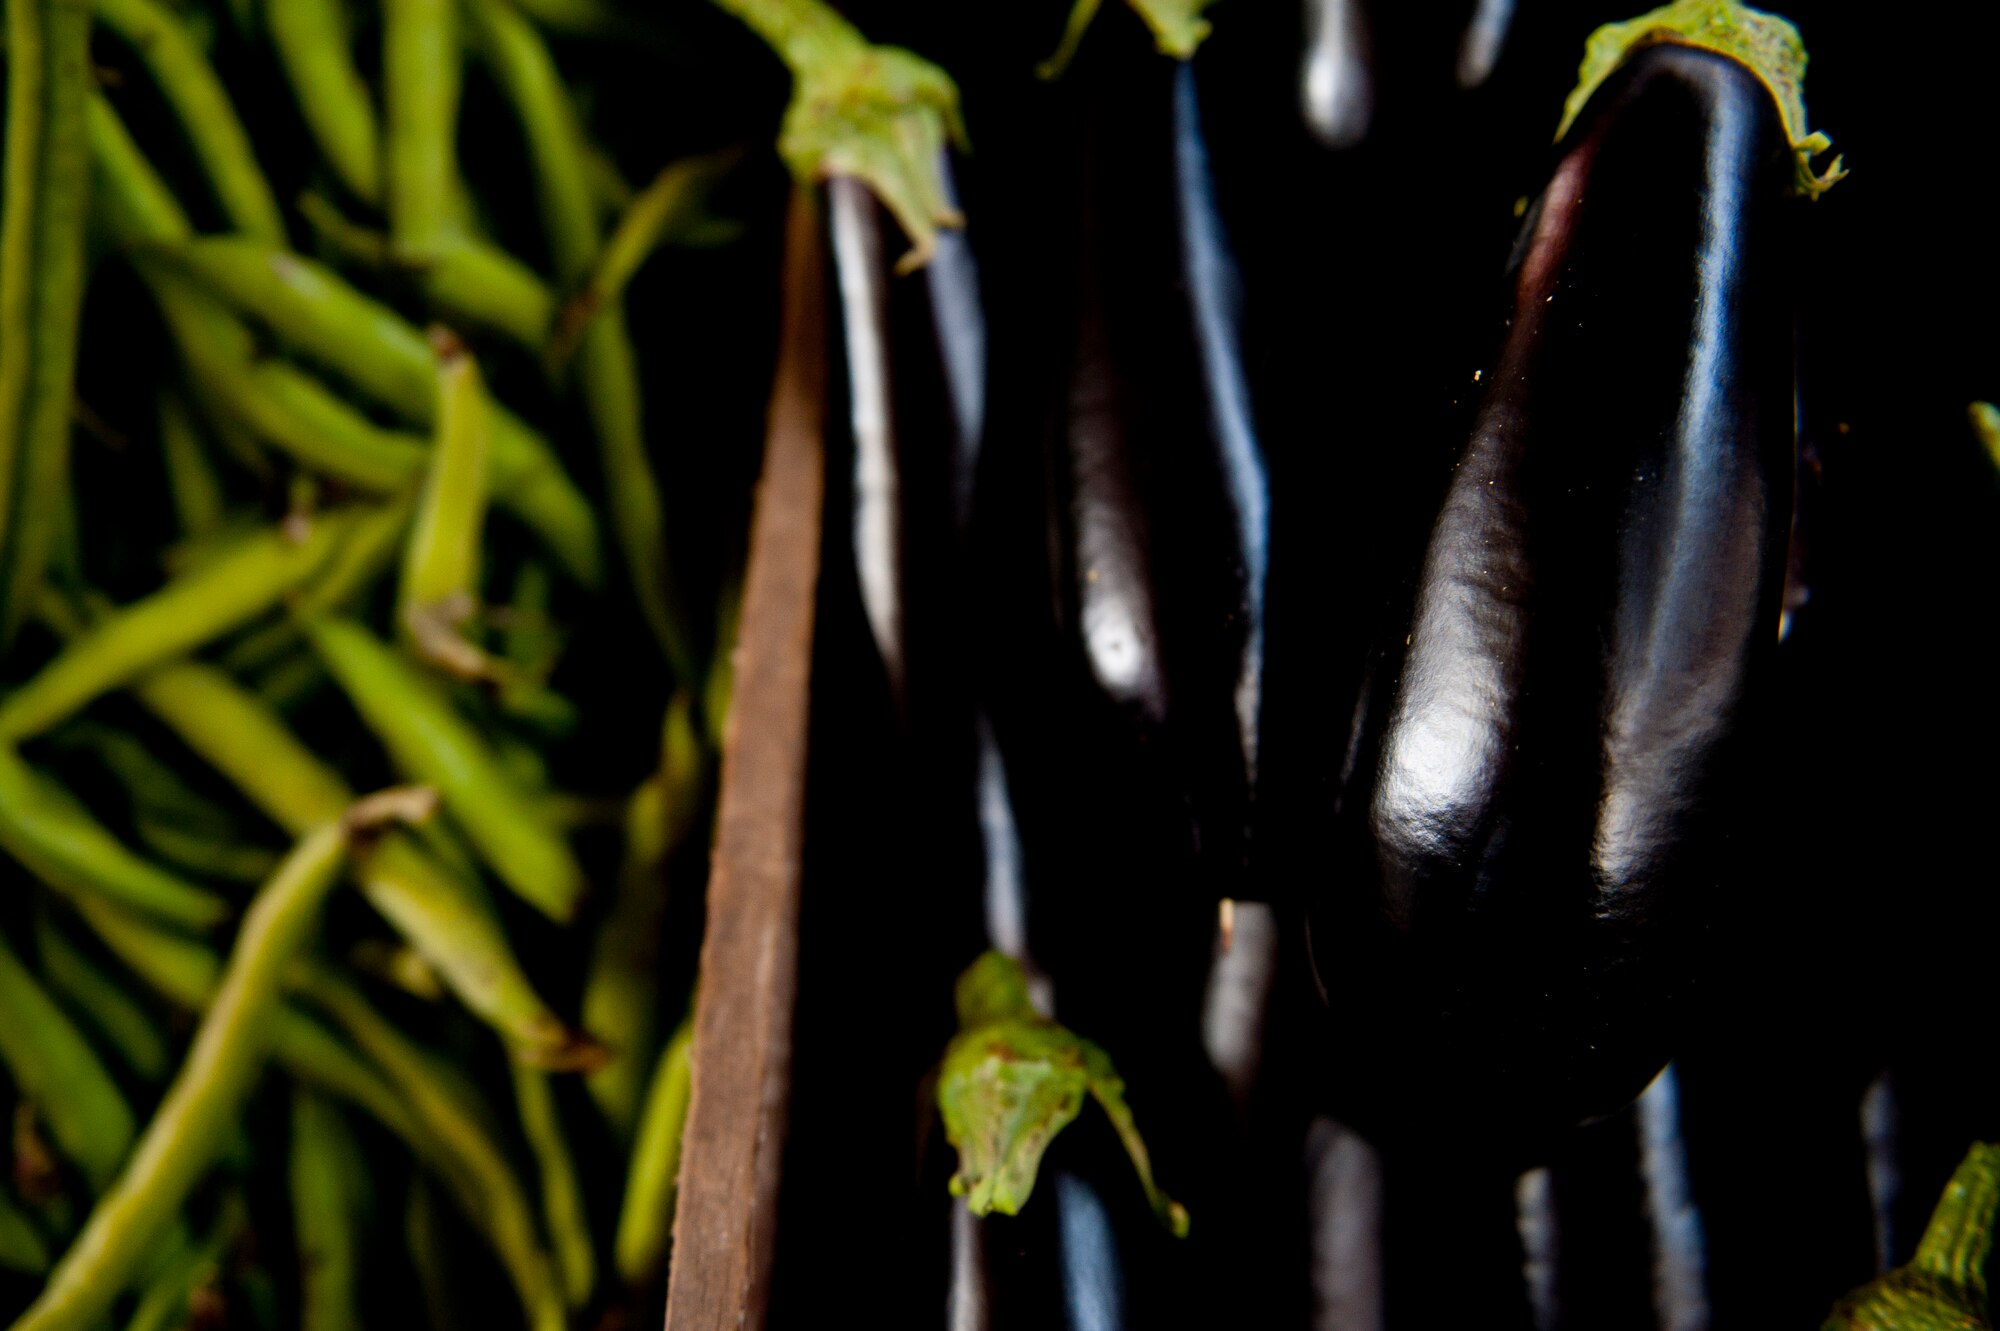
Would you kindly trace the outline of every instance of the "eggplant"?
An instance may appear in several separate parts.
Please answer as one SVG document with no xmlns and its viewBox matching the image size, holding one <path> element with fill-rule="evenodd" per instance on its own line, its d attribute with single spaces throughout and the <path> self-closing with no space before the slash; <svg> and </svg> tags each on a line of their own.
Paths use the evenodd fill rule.
<svg viewBox="0 0 2000 1331">
<path fill-rule="evenodd" d="M 1374 660 L 1334 815 L 1331 865 L 1305 901 L 1313 962 L 1329 1004 L 1348 1116 L 1391 1137 L 1440 1127 L 1474 1147 L 1515 1153 L 1629 1102 L 1667 1062 L 1700 960 L 1700 939 L 1732 892 L 1756 890 L 1734 873 L 1759 830 L 1766 756 L 1758 725 L 1774 666 L 1794 483 L 1791 142 L 1772 94 L 1749 68 L 1717 53 L 1664 41 L 1641 49 L 1590 98 L 1525 225 L 1506 273 L 1509 298 L 1497 356 L 1475 376 L 1483 391 L 1410 589 L 1406 613 Z"/>
</svg>

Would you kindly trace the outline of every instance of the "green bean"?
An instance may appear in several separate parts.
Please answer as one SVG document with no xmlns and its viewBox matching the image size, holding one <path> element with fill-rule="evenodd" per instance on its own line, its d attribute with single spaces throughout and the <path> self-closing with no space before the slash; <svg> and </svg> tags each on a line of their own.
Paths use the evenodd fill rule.
<svg viewBox="0 0 2000 1331">
<path fill-rule="evenodd" d="M 89 13 L 86 0 L 10 0 L 6 5 L 7 79 L 4 188 L 0 188 L 0 646 L 10 639 L 39 588 L 56 532 L 68 479 L 70 408 L 85 271 L 84 221 L 88 211 L 87 107 L 92 78 L 88 55 Z"/>
<path fill-rule="evenodd" d="M 212 238 L 185 244 L 166 243 L 154 251 L 159 261 L 192 278 L 231 307 L 265 325 L 282 340 L 333 371 L 378 402 L 419 425 L 430 426 L 437 421 L 436 357 L 422 334 L 387 307 L 358 292 L 324 267 L 294 255 L 232 238 Z M 586 501 L 563 470 L 546 440 L 497 403 L 492 412 L 491 484 L 495 498 L 533 526 L 578 580 L 592 586 L 599 575 L 595 520 Z"/>
<path fill-rule="evenodd" d="M 431 963 L 466 1006 L 501 1033 L 520 1060 L 561 1070 L 590 1065 L 602 1056 L 598 1045 L 572 1031 L 537 994 L 498 926 L 473 891 L 423 853 L 408 833 L 391 829 L 356 870 L 358 884 L 372 906 Z M 295 834 L 335 814 L 353 798 L 346 785 L 288 730 L 280 719 L 220 671 L 186 662 L 151 674 L 134 686 L 140 701 L 279 826 Z M 434 831 L 429 826 L 415 830 L 421 838 Z"/>
<path fill-rule="evenodd" d="M 614 1247 L 614 1258 L 619 1276 L 628 1286 L 646 1285 L 656 1278 L 665 1262 L 673 1231 L 674 1204 L 691 1083 L 692 1014 L 676 1031 L 660 1059 L 650 1085 L 627 1178 Z"/>
<path fill-rule="evenodd" d="M 135 834 L 149 852 L 181 872 L 230 883 L 254 885 L 268 878 L 280 856 L 264 847 L 217 840 L 152 814 L 139 814 L 134 821 Z"/>
<path fill-rule="evenodd" d="M 585 1085 L 620 1143 L 630 1142 L 658 1039 L 658 971 L 661 935 L 668 899 L 667 866 L 670 857 L 692 831 L 702 791 L 703 760 L 693 721 L 691 694 L 677 694 L 665 714 L 660 769 L 634 792 L 625 815 L 625 856 L 611 906 L 598 933 L 582 999 L 583 1024 L 616 1052 L 610 1063 L 588 1075 Z"/>
<path fill-rule="evenodd" d="M 91 206 L 93 216 L 102 222 L 113 239 L 141 239 L 156 243 L 183 240 L 191 235 L 191 226 L 183 210 L 136 145 L 116 112 L 102 96 L 92 95 L 88 107 L 88 132 L 93 184 Z"/>
<path fill-rule="evenodd" d="M 663 505 L 647 453 L 636 359 L 619 301 L 612 300 L 583 335 L 577 351 L 578 383 L 597 438 L 615 532 L 642 615 L 682 679 L 694 678 L 694 653 L 685 633 L 669 571 Z M 478 35 L 489 66 L 514 105 L 534 171 L 543 224 L 558 280 L 568 287 L 585 282 L 599 250 L 598 220 L 586 172 L 583 134 L 557 68 L 541 36 L 507 0 L 471 0 Z"/>
<path fill-rule="evenodd" d="M 230 912 L 225 900 L 187 883 L 135 855 L 106 830 L 63 788 L 25 763 L 9 748 L 0 744 L 0 847 L 53 889 L 77 900 L 97 896 L 189 928 L 204 929 L 220 923 Z"/>
<path fill-rule="evenodd" d="M 249 137 L 217 74 L 176 13 L 154 0 L 95 0 L 96 18 L 139 56 L 176 116 L 233 228 L 277 245 L 285 242 L 286 232 L 278 206 L 250 145 Z"/>
<path fill-rule="evenodd" d="M 291 598 L 291 614 L 275 617 L 270 623 L 239 638 L 219 657 L 219 663 L 229 674 L 246 675 L 274 667 L 305 640 L 299 623 L 325 613 L 350 611 L 369 586 L 394 566 L 414 509 L 414 494 L 408 494 L 361 513 L 347 538 L 330 557 L 324 570 Z"/>
<path fill-rule="evenodd" d="M 379 206 L 382 196 L 381 133 L 371 96 L 353 60 L 347 10 L 341 0 L 270 0 L 264 6 L 267 33 L 294 90 L 299 109 L 321 153 L 345 187 L 363 202 Z"/>
<path fill-rule="evenodd" d="M 212 1002 L 198 1027 L 185 1062 L 117 1180 L 99 1200 L 76 1240 L 58 1263 L 37 1300 L 15 1324 L 14 1331 L 83 1330 L 104 1314 L 129 1282 L 142 1256 L 216 1157 L 269 1052 L 278 1011 L 280 978 L 314 933 L 321 904 L 334 885 L 348 849 L 349 832 L 344 820 L 309 832 L 251 904 Z"/>
<path fill-rule="evenodd" d="M 567 1315 L 558 1279 L 536 1235 L 533 1216 L 520 1183 L 488 1133 L 480 1099 L 453 1067 L 419 1048 L 383 1020 L 352 985 L 324 967 L 310 967 L 301 988 L 389 1078 L 430 1137 L 455 1163 L 447 1179 L 470 1191 L 461 1194 L 461 1205 L 471 1204 L 466 1216 L 486 1235 L 509 1273 L 533 1331 L 562 1331 Z"/>
<path fill-rule="evenodd" d="M 181 533 L 192 538 L 212 535 L 223 527 L 225 502 L 221 481 L 209 459 L 188 403 L 177 391 L 162 390 L 157 397 L 156 418 L 169 491 Z"/>
<path fill-rule="evenodd" d="M 453 324 L 477 326 L 499 332 L 529 350 L 541 350 L 554 312 L 554 298 L 544 282 L 533 270 L 499 247 L 475 236 L 448 236 L 426 267 L 414 274 L 431 306 Z M 344 261 L 378 269 L 392 264 L 388 238 L 349 221 L 323 197 L 308 193 L 299 200 L 299 211 L 321 242 Z"/>
<path fill-rule="evenodd" d="M 461 67 L 454 0 L 384 0 L 382 5 L 383 47 L 382 63 L 385 100 L 385 183 L 393 252 L 401 262 L 418 266 L 432 259 L 452 229 L 448 193 L 457 174 L 454 144 L 459 106 Z"/>
<path fill-rule="evenodd" d="M 0 743 L 36 735 L 74 714 L 103 692 L 126 684 L 154 667 L 197 648 L 262 614 L 320 569 L 348 531 L 356 514 L 352 510 L 324 512 L 311 521 L 303 540 L 295 541 L 279 528 L 257 533 L 151 595 L 125 606 L 92 627 L 0 703 Z"/>
<path fill-rule="evenodd" d="M 402 566 L 398 620 L 421 656 L 460 678 L 491 678 L 495 667 L 484 652 L 461 635 L 463 627 L 477 610 L 480 555 L 485 524 L 489 408 L 477 363 L 457 340 L 440 329 L 434 340 L 438 350 L 438 424 L 432 454 Z"/>
<path fill-rule="evenodd" d="M 550 343 L 549 358 L 558 365 L 567 361 L 598 310 L 621 297 L 627 285 L 651 253 L 664 242 L 677 239 L 689 244 L 733 239 L 741 226 L 712 220 L 706 213 L 706 203 L 724 174 L 742 158 L 742 151 L 733 149 L 671 163 L 624 206 L 613 231 L 600 252 L 584 286 L 564 305 Z"/>
<path fill-rule="evenodd" d="M 131 1071 L 148 1084 L 162 1080 L 171 1069 L 171 1049 L 150 1012 L 80 949 L 54 921 L 47 911 L 38 912 L 36 938 L 42 974 L 54 992 L 84 1017 Z"/>
<path fill-rule="evenodd" d="M 517 894 L 555 920 L 571 919 L 585 888 L 584 875 L 565 842 L 526 795 L 508 779 L 490 747 L 429 681 L 415 673 L 390 649 L 357 624 L 327 616 L 308 627 L 315 646 L 365 722 L 385 746 L 399 769 L 438 788 L 454 821 L 485 860 Z"/>
<path fill-rule="evenodd" d="M 111 1182 L 132 1144 L 136 1126 L 130 1105 L 85 1039 L 0 936 L 0 1013 L 0 1054 L 25 1100 L 34 1106 L 64 1156 L 77 1165 L 93 1192 L 100 1192 Z"/>
<path fill-rule="evenodd" d="M 295 1087 L 291 1104 L 291 1134 L 288 1173 L 299 1257 L 301 1331 L 357 1331 L 363 1325 L 357 1305 L 360 1237 L 367 1223 L 369 1170 L 359 1143 L 339 1109 L 317 1094 Z"/>
<path fill-rule="evenodd" d="M 205 399 L 248 428 L 256 437 L 281 449 L 312 470 L 376 494 L 393 494 L 411 485 L 422 470 L 426 448 L 421 437 L 378 426 L 306 374 L 281 361 L 258 356 L 251 333 L 185 277 L 148 264 L 140 266 L 180 350 L 187 372 Z"/>
<path fill-rule="evenodd" d="M 563 1130 L 553 1090 L 547 1073 L 515 1064 L 512 1069 L 516 1102 L 522 1128 L 539 1170 L 544 1225 L 552 1243 L 568 1307 L 575 1312 L 589 1303 L 595 1284 L 596 1261 L 582 1189 Z"/>
<path fill-rule="evenodd" d="M 4 1187 L 0 1187 L 0 1268 L 37 1276 L 46 1272 L 50 1259 L 46 1243 L 32 1222 L 18 1207 Z"/>
</svg>

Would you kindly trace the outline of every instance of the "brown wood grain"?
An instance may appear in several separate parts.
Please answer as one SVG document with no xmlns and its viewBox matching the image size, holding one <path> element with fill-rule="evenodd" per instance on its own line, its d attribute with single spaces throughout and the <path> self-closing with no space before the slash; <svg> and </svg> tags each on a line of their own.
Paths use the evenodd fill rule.
<svg viewBox="0 0 2000 1331">
<path fill-rule="evenodd" d="M 823 426 L 827 376 L 825 264 L 817 190 L 796 186 L 787 223 L 783 325 L 744 586 L 733 701 L 727 725 L 692 1050 L 692 1087 L 679 1185 L 666 1321 L 668 1331 L 756 1331 L 768 1308 L 780 1159 L 785 1137 L 795 993 L 811 664 L 824 486 Z"/>
</svg>

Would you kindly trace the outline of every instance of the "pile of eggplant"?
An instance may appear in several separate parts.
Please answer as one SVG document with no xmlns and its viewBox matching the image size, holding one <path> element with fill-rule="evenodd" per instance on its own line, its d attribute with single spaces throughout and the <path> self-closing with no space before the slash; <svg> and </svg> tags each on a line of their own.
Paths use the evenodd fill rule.
<svg viewBox="0 0 2000 1331">
<path fill-rule="evenodd" d="M 1964 413 L 2000 388 L 1994 268 L 1933 124 L 1996 127 L 1965 54 L 2000 36 L 1991 16 L 1945 50 L 1828 4 L 1791 11 L 1813 52 L 1811 127 L 1796 88 L 1721 39 L 1636 29 L 1577 89 L 1586 37 L 1621 13 L 1573 0 L 1445 5 L 1214 6 L 1199 50 L 1178 59 L 1156 2 L 1101 12 L 1058 74 L 1035 78 L 1063 15 L 1002 26 L 885 2 L 865 21 L 949 68 L 963 92 L 973 151 L 951 164 L 964 217 L 919 276 L 896 276 L 900 234 L 861 190 L 834 183 L 829 228 L 842 359 L 818 650 L 809 877 L 866 895 L 807 894 L 795 1101 L 775 1318 L 809 1315 L 786 1295 L 867 1263 L 887 1316 L 963 1327 L 1239 1324 L 1420 1327 L 1457 1319 L 1533 1327 L 1817 1325 L 1838 1295 L 1903 1262 L 1968 1143 L 2000 1134 L 2000 1084 L 1977 1048 L 1995 920 L 1984 854 L 1964 836 L 1990 787 L 1951 757 L 1990 745 L 2000 720 L 1958 627 L 1985 618 L 1999 488 Z M 1161 1182 L 1193 1215 L 1185 1241 L 1157 1224 L 1112 1135 L 1085 1115 L 1049 1148 L 1036 1201 L 1014 1217 L 971 1218 L 942 1188 L 953 1167 L 921 1088 L 951 1029 L 951 976 L 989 946 L 1020 962 L 1040 1008 L 1111 1051 Z M 1927 320 L 1907 267 L 1965 294 L 1962 315 Z M 910 1186 L 855 1195 L 856 1159 L 900 1160 Z M 1763 16 L 1715 2 L 1668 7 L 1754 26 Z M 885 1015 L 869 1041 L 850 1037 L 855 1004 Z"/>
</svg>

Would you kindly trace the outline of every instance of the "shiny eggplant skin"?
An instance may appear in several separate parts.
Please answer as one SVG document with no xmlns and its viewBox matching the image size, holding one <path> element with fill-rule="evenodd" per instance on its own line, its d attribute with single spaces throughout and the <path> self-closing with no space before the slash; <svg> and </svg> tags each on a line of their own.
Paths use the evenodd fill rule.
<svg viewBox="0 0 2000 1331">
<path fill-rule="evenodd" d="M 1508 1151 L 1628 1102 L 1670 1058 L 1707 927 L 1726 918 L 1726 893 L 1763 889 L 1733 878 L 1760 826 L 1760 703 L 1774 668 L 1795 465 L 1787 141 L 1772 97 L 1746 68 L 1719 55 L 1665 43 L 1642 50 L 1594 97 L 1526 224 L 1510 267 L 1507 325 L 1416 575 L 1408 616 L 1375 661 L 1335 819 L 1333 864 L 1306 904 L 1314 964 L 1329 1003 L 1350 1115 L 1387 1133 L 1440 1126 Z"/>
</svg>

